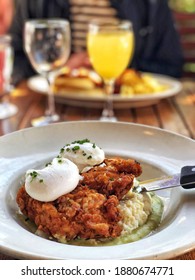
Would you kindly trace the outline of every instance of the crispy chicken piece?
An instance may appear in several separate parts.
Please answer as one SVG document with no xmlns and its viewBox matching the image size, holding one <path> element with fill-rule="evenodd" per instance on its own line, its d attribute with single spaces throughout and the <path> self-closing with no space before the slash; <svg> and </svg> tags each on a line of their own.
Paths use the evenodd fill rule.
<svg viewBox="0 0 195 280">
<path fill-rule="evenodd" d="M 116 196 L 111 196 L 108 198 L 102 194 L 97 193 L 97 191 L 83 187 L 78 187 L 71 193 L 61 196 L 56 201 L 46 203 L 38 201 L 30 197 L 26 192 L 24 187 L 22 187 L 17 194 L 17 202 L 23 214 L 30 218 L 38 227 L 38 229 L 58 239 L 71 240 L 77 237 L 88 239 L 93 239 L 109 237 L 115 237 L 119 236 L 122 230 L 121 226 L 119 226 L 118 222 L 121 218 L 117 207 L 119 202 Z"/>
<path fill-rule="evenodd" d="M 131 159 L 115 158 L 111 158 L 109 159 L 105 159 L 105 162 L 106 166 L 111 167 L 116 169 L 118 173 L 125 173 L 132 174 L 136 177 L 140 176 L 142 172 L 142 169 L 140 163 L 135 160 Z"/>
<path fill-rule="evenodd" d="M 17 194 L 17 202 L 22 213 L 25 215 L 37 225 L 38 229 L 59 240 L 72 240 L 76 238 L 93 239 L 115 237 L 120 236 L 123 227 L 118 223 L 122 218 L 119 211 L 119 201 L 132 187 L 134 177 L 140 175 L 142 170 L 139 163 L 133 160 L 118 159 L 105 159 L 105 166 L 97 166 L 85 173 L 82 173 L 83 178 L 79 183 L 75 190 L 70 193 L 66 194 L 51 202 L 40 202 L 30 197 L 27 193 L 24 186 L 20 188 Z"/>
<path fill-rule="evenodd" d="M 96 190 L 100 193 L 104 194 L 108 197 L 111 195 L 116 195 L 119 200 L 123 198 L 126 193 L 132 188 L 133 184 L 134 177 L 136 177 L 140 175 L 142 171 L 141 167 L 139 163 L 133 160 L 127 160 L 119 158 L 115 159 L 105 159 L 105 166 L 97 166 L 91 169 L 87 173 L 82 173 L 83 179 L 80 183 L 80 185 L 85 185 L 92 189 Z"/>
</svg>

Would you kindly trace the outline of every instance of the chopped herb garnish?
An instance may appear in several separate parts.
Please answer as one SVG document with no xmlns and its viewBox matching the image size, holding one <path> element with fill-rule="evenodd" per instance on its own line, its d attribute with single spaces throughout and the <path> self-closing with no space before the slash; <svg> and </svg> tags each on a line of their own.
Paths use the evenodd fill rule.
<svg viewBox="0 0 195 280">
<path fill-rule="evenodd" d="M 63 148 L 61 148 L 60 153 L 63 153 L 65 149 Z"/>
<path fill-rule="evenodd" d="M 83 156 L 84 156 L 88 155 L 84 152 L 83 151 Z"/>
<path fill-rule="evenodd" d="M 92 146 L 94 148 L 96 148 L 96 144 L 94 142 Z"/>
<path fill-rule="evenodd" d="M 66 148 L 67 153 L 69 150 L 70 152 L 70 148 Z"/>
<path fill-rule="evenodd" d="M 91 155 L 87 157 L 87 159 L 91 159 L 93 157 Z"/>
<path fill-rule="evenodd" d="M 87 139 L 79 140 L 72 142 L 72 144 L 74 144 L 78 143 L 79 144 L 90 143 L 90 140 L 86 138 Z"/>
<path fill-rule="evenodd" d="M 63 147 L 70 146 L 70 144 L 65 144 L 65 146 Z"/>
<path fill-rule="evenodd" d="M 44 167 L 49 167 L 47 166 L 52 165 L 52 163 L 50 162 L 44 165 L 46 166 Z"/>
<path fill-rule="evenodd" d="M 38 173 L 35 171 L 31 172 L 29 174 L 31 177 L 31 183 L 33 180 L 34 179 L 38 176 Z"/>
<path fill-rule="evenodd" d="M 75 146 L 71 149 L 74 151 L 76 151 L 80 149 L 80 146 Z"/>
<path fill-rule="evenodd" d="M 29 174 L 33 177 L 37 177 L 38 173 L 35 171 L 34 171 Z"/>
<path fill-rule="evenodd" d="M 43 183 L 43 179 L 40 179 L 39 182 L 42 183 Z"/>
<path fill-rule="evenodd" d="M 62 163 L 63 161 L 64 160 L 60 159 L 59 158 L 58 163 Z"/>
</svg>

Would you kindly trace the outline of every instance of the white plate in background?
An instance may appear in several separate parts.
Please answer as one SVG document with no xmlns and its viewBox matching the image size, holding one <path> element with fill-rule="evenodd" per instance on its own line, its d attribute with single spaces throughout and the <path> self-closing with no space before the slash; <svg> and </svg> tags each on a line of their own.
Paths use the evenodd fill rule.
<svg viewBox="0 0 195 280">
<path fill-rule="evenodd" d="M 113 98 L 115 108 L 127 108 L 142 107 L 152 105 L 158 103 L 162 99 L 170 97 L 175 95 L 179 93 L 182 88 L 181 83 L 177 80 L 170 77 L 154 74 L 150 74 L 159 82 L 164 85 L 168 86 L 167 90 L 162 91 L 157 93 L 137 94 L 133 96 L 122 96 L 119 94 L 115 94 Z M 63 103 L 76 106 L 95 108 L 102 108 L 104 104 L 105 100 L 105 96 L 101 94 L 100 95 L 96 94 L 92 95 L 86 93 L 86 94 L 82 93 L 78 91 L 78 92 L 71 93 L 67 91 L 68 92 L 61 92 L 55 93 L 55 100 L 60 103 Z M 47 94 L 48 89 L 48 85 L 46 79 L 40 76 L 34 76 L 29 79 L 27 83 L 28 87 L 32 90 L 38 92 L 42 94 Z"/>
</svg>

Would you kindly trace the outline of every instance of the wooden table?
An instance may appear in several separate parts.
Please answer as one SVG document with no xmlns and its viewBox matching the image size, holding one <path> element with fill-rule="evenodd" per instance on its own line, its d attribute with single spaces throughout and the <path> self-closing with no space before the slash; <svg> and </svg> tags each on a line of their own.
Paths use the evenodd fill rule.
<svg viewBox="0 0 195 280">
<path fill-rule="evenodd" d="M 139 108 L 117 109 L 115 111 L 119 121 L 131 122 L 148 125 L 164 129 L 181 134 L 190 138 L 195 139 L 195 82 L 187 80 L 182 80 L 183 89 L 179 94 L 174 97 L 162 100 L 157 104 L 151 106 Z M 17 105 L 19 110 L 16 116 L 6 120 L 0 121 L 0 136 L 5 134 L 31 126 L 31 119 L 39 116 L 43 114 L 46 107 L 46 96 L 33 92 L 28 89 L 25 82 L 15 89 L 10 99 L 13 103 Z M 61 121 L 92 120 L 98 120 L 101 113 L 101 109 L 95 108 L 95 109 L 80 107 L 76 107 L 58 103 L 55 108 L 61 117 Z M 177 259 L 195 259 L 195 249 L 190 252 L 187 252 L 181 256 L 174 258 Z M 0 259 L 12 259 L 11 257 L 0 254 Z"/>
</svg>

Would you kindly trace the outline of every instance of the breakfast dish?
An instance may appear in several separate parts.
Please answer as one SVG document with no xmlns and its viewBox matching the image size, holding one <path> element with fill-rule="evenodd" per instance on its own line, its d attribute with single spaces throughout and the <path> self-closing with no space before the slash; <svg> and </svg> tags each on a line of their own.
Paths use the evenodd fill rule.
<svg viewBox="0 0 195 280">
<path fill-rule="evenodd" d="M 91 96 L 101 96 L 104 92 L 104 88 L 102 80 L 95 72 L 84 68 L 76 69 L 71 71 L 65 67 L 61 74 L 56 77 L 54 83 L 53 90 L 55 94 L 61 93 L 66 95 L 67 91 L 73 94 L 83 94 Z M 117 95 L 122 96 L 135 96 L 139 94 L 145 95 L 150 94 L 156 94 L 164 91 L 169 90 L 170 86 L 163 83 L 159 80 L 152 74 L 146 73 L 142 73 L 133 69 L 127 69 L 116 81 L 114 93 Z"/>
<path fill-rule="evenodd" d="M 123 108 L 140 107 L 154 104 L 165 98 L 175 95 L 181 90 L 181 83 L 175 79 L 161 75 L 146 73 L 141 73 L 129 68 L 116 82 L 115 93 L 113 97 L 114 105 L 115 108 Z M 64 72 L 58 76 L 56 78 L 53 89 L 55 94 L 55 98 L 57 102 L 64 103 L 77 106 L 81 106 L 95 108 L 102 108 L 105 101 L 105 97 L 102 82 L 99 76 L 95 72 L 84 69 L 75 70 L 71 72 L 65 68 Z M 48 86 L 46 80 L 38 75 L 27 80 L 29 88 L 40 93 L 45 94 L 47 93 Z"/>
<path fill-rule="evenodd" d="M 103 86 L 101 78 L 93 71 L 83 68 L 75 69 L 71 71 L 70 70 L 70 69 L 65 67 L 59 75 L 55 78 L 53 88 L 54 94 L 58 94 L 59 92 L 62 94 L 66 95 L 67 92 L 72 94 L 75 95 L 79 95 L 86 94 L 84 95 L 94 96 L 103 95 Z"/>
<path fill-rule="evenodd" d="M 122 96 L 134 96 L 139 95 L 158 94 L 159 92 L 163 92 L 170 89 L 169 85 L 162 82 L 152 74 L 150 73 L 142 73 L 133 69 L 127 69 L 119 78 L 116 83 L 116 91 Z"/>
<path fill-rule="evenodd" d="M 172 174 L 178 173 L 183 165 L 194 165 L 195 142 L 185 137 L 162 130 L 146 126 L 119 122 L 115 123 L 92 121 L 82 121 L 80 122 L 67 122 L 41 127 L 22 130 L 0 137 L 0 226 L 1 230 L 0 251 L 5 254 L 21 259 L 61 259 L 84 260 L 141 259 L 170 259 L 195 248 L 194 207 L 194 190 L 185 190 L 181 188 L 169 189 L 156 192 L 156 196 L 163 202 L 163 214 L 160 223 L 156 229 L 141 239 L 136 238 L 151 226 L 153 219 L 145 223 L 138 233 L 131 234 L 131 240 L 122 240 L 122 243 L 109 244 L 109 246 L 92 246 L 80 244 L 70 244 L 53 241 L 35 234 L 37 227 L 33 229 L 33 234 L 29 227 L 29 220 L 25 221 L 23 214 L 18 215 L 19 208 L 16 199 L 19 188 L 25 183 L 23 176 L 28 169 L 39 170 L 56 157 L 61 147 L 75 139 L 83 139 L 87 138 L 101 147 L 108 159 L 113 158 L 134 159 L 141 163 L 142 173 L 138 178 L 140 181 Z M 154 206 L 159 204 L 154 201 Z"/>
<path fill-rule="evenodd" d="M 16 200 L 21 212 L 37 226 L 36 233 L 41 236 L 45 235 L 50 239 L 68 244 L 83 245 L 115 245 L 137 240 L 147 235 L 159 225 L 163 210 L 163 203 L 157 196 L 153 195 L 136 193 L 137 177 L 141 176 L 142 170 L 140 163 L 132 159 L 114 158 L 106 158 L 103 150 L 98 147 L 95 143 L 91 143 L 88 139 L 82 139 L 65 145 L 60 151 L 59 155 L 41 169 L 31 169 L 26 172 L 24 185 L 18 191 Z M 142 228 L 147 224 L 147 229 Z"/>
</svg>

